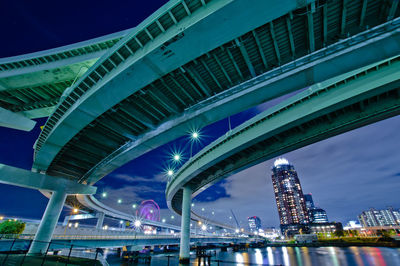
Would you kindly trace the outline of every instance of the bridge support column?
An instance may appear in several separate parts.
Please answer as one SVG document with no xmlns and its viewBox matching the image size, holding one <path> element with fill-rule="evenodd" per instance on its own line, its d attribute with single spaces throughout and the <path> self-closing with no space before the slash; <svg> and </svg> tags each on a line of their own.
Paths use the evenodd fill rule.
<svg viewBox="0 0 400 266">
<path fill-rule="evenodd" d="M 183 188 L 182 210 L 181 225 L 181 232 L 180 247 L 179 262 L 181 263 L 187 263 L 187 265 L 190 261 L 190 226 L 191 204 L 191 199 L 192 189 L 187 186 Z"/>
<path fill-rule="evenodd" d="M 99 212 L 98 214 L 97 212 L 98 219 L 96 225 L 96 229 L 102 229 L 104 221 L 105 214 L 101 212 Z"/>
<path fill-rule="evenodd" d="M 65 191 L 54 191 L 48 203 L 45 211 L 37 231 L 31 246 L 29 250 L 28 254 L 42 254 L 46 252 L 52 237 L 54 230 L 59 218 L 66 199 L 67 195 Z"/>
</svg>

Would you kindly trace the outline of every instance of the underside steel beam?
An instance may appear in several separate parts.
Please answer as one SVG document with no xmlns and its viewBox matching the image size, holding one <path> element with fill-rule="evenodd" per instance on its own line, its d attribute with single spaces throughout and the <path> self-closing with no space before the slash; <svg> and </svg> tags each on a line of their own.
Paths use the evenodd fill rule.
<svg viewBox="0 0 400 266">
<path fill-rule="evenodd" d="M 235 43 L 238 48 L 239 46 L 239 49 L 244 59 L 252 77 L 255 77 L 256 75 L 254 68 L 250 60 L 249 56 L 243 43 L 242 43 L 237 39 L 235 39 Z"/>
<path fill-rule="evenodd" d="M 281 61 L 280 53 L 278 44 L 276 38 L 275 32 L 273 24 L 273 22 L 270 22 L 269 25 L 270 33 L 272 41 L 273 39 L 273 44 L 275 52 L 276 57 L 279 65 L 280 65 Z"/>
</svg>

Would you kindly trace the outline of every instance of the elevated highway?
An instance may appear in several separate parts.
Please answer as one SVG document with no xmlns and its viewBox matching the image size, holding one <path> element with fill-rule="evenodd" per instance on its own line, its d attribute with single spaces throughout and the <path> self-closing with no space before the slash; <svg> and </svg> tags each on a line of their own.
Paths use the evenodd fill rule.
<svg viewBox="0 0 400 266">
<path fill-rule="evenodd" d="M 184 134 L 191 128 L 201 127 L 269 100 L 359 68 L 366 65 L 398 55 L 400 48 L 400 24 L 398 2 L 386 0 L 325 1 L 263 0 L 248 1 L 244 0 L 173 0 L 166 4 L 115 44 L 98 60 L 66 91 L 48 120 L 36 143 L 32 170 L 52 176 L 62 176 L 80 183 L 92 185 L 106 175 L 131 160 Z M 74 194 L 67 197 L 67 204 L 74 205 L 80 202 Z"/>
<path fill-rule="evenodd" d="M 179 245 L 180 235 L 137 235 L 133 234 L 130 236 L 109 236 L 105 235 L 101 236 L 86 235 L 54 235 L 51 241 L 51 245 L 49 246 L 49 250 L 58 250 L 68 248 L 72 245 L 76 248 L 88 249 L 101 248 L 116 248 L 125 246 L 129 247 L 134 246 L 172 245 Z M 251 241 L 246 237 L 212 236 L 199 236 L 193 235 L 191 238 L 191 244 L 218 244 L 241 243 L 245 243 Z M 23 235 L 13 244 L 13 250 L 26 250 L 26 249 L 34 239 L 34 235 Z M 9 251 L 10 247 L 14 240 L 12 239 L 4 239 L 0 239 L 0 251 Z"/>
<path fill-rule="evenodd" d="M 166 194 L 168 206 L 177 213 L 182 215 L 182 239 L 189 231 L 191 198 L 195 196 L 217 182 L 235 173 L 261 162 L 279 155 L 377 121 L 400 114 L 400 55 L 398 55 L 315 85 L 249 120 L 207 146 L 198 153 L 190 160 L 183 165 L 167 185 Z"/>
<path fill-rule="evenodd" d="M 18 113 L 30 118 L 46 117 L 50 115 L 59 101 L 65 89 L 69 87 L 89 69 L 101 56 L 124 36 L 129 31 L 122 31 L 116 33 L 85 41 L 53 49 L 27 54 L 5 58 L 0 58 L 0 107 L 13 112 Z"/>
<path fill-rule="evenodd" d="M 229 1 L 199 1 L 171 1 L 138 26 L 98 61 L 74 86 L 49 119 L 36 144 L 33 170 L 46 172 L 51 175 L 63 175 L 83 183 L 93 184 L 107 174 L 127 162 L 186 133 L 190 128 L 203 126 L 268 100 L 305 87 L 387 57 L 394 56 L 399 50 L 398 19 L 391 20 L 398 14 L 396 6 L 381 9 L 379 4 L 389 5 L 386 1 L 369 3 L 362 1 L 347 2 L 335 1 L 329 2 L 267 1 L 253 1 L 251 6 L 245 0 Z"/>
</svg>

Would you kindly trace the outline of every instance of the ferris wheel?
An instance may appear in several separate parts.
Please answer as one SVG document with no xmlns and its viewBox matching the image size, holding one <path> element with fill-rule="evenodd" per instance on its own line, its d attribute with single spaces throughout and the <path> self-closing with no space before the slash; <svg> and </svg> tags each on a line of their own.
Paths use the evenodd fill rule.
<svg viewBox="0 0 400 266">
<path fill-rule="evenodd" d="M 153 200 L 143 200 L 136 211 L 136 216 L 141 218 L 153 221 L 160 221 L 160 209 L 157 203 Z"/>
</svg>

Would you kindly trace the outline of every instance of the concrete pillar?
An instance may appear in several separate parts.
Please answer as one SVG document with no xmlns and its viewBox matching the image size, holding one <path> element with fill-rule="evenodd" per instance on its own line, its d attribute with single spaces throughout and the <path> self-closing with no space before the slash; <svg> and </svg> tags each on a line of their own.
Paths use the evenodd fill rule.
<svg viewBox="0 0 400 266">
<path fill-rule="evenodd" d="M 102 229 L 104 221 L 105 214 L 103 213 L 97 213 L 98 221 L 97 219 L 96 229 Z"/>
<path fill-rule="evenodd" d="M 183 188 L 182 210 L 181 225 L 181 230 L 180 247 L 179 262 L 182 263 L 189 263 L 190 261 L 190 226 L 191 204 L 191 199 L 192 189 L 188 186 L 187 186 Z"/>
<path fill-rule="evenodd" d="M 54 191 L 48 203 L 45 211 L 37 231 L 33 242 L 29 250 L 28 254 L 41 254 L 45 253 L 51 240 L 53 232 L 56 226 L 62 210 L 64 205 L 67 194 L 63 191 Z"/>
</svg>

